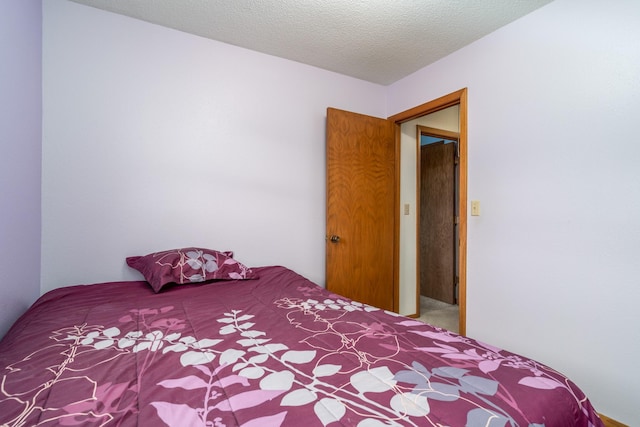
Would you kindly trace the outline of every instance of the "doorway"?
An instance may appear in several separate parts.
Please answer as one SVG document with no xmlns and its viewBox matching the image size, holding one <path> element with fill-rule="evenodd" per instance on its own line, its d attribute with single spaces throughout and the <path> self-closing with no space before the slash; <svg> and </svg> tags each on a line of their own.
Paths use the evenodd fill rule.
<svg viewBox="0 0 640 427">
<path fill-rule="evenodd" d="M 458 158 L 458 108 L 450 107 L 453 111 L 455 119 L 448 130 L 418 125 L 416 141 L 418 146 L 417 166 L 418 176 L 416 203 L 417 213 L 417 238 L 419 250 L 417 260 L 419 275 L 420 296 L 452 305 L 457 305 L 457 268 L 458 250 L 457 246 L 458 224 L 457 196 L 458 188 L 457 170 Z"/>
<path fill-rule="evenodd" d="M 380 237 L 375 222 L 360 222 L 358 226 L 366 228 L 377 237 L 377 245 L 389 248 L 390 252 L 383 262 L 375 262 L 367 256 L 358 256 L 354 263 L 348 266 L 350 272 L 365 268 L 375 272 L 382 265 L 392 265 L 392 276 L 378 285 L 362 284 L 370 289 L 389 288 L 392 296 L 386 297 L 395 312 L 412 317 L 417 317 L 420 309 L 419 284 L 417 277 L 417 236 L 416 201 L 417 193 L 416 126 L 412 127 L 409 143 L 406 147 L 402 129 L 404 124 L 418 118 L 433 114 L 454 106 L 458 109 L 457 122 L 459 126 L 459 177 L 457 202 L 460 214 L 458 225 L 458 292 L 458 333 L 462 335 L 466 334 L 466 299 L 467 195 L 467 89 L 465 88 L 400 113 L 385 119 L 365 116 L 366 120 L 378 122 L 380 127 L 389 127 L 395 137 L 376 138 L 386 147 L 393 150 L 394 154 L 384 158 L 393 159 L 394 166 L 387 172 L 381 175 L 391 184 L 390 190 L 384 192 L 392 202 L 387 210 L 391 215 L 392 231 Z M 329 256 L 333 245 L 337 248 L 354 242 L 352 236 L 348 236 L 333 227 L 330 220 L 333 216 L 329 199 L 333 198 L 330 182 L 330 172 L 333 168 L 328 163 L 327 208 L 327 270 L 334 267 L 340 262 L 331 262 L 337 258 Z M 367 137 L 366 127 L 355 126 L 348 129 L 362 129 L 368 142 L 365 146 L 376 150 L 377 144 L 371 144 L 371 136 Z M 327 130 L 327 136 L 337 134 L 342 136 L 345 126 L 338 126 L 334 132 Z M 407 193 L 403 188 L 405 184 L 413 182 L 413 190 Z M 344 135 L 349 140 L 357 140 L 360 136 Z M 349 185 L 351 180 L 340 180 L 339 185 Z M 330 158 L 343 159 L 350 157 L 342 155 Z M 327 288 L 334 287 L 328 279 Z M 410 197 L 409 203 L 405 203 L 404 197 Z M 411 156 L 408 160 L 404 157 L 407 153 Z M 369 214 L 360 217 L 369 219 Z M 339 256 L 338 261 L 346 258 Z M 327 278 L 333 276 L 327 272 Z M 357 298 L 367 298 L 361 295 Z"/>
<path fill-rule="evenodd" d="M 404 123 L 438 112 L 454 106 L 458 109 L 459 141 L 457 151 L 459 155 L 458 194 L 456 198 L 459 213 L 457 246 L 458 254 L 457 260 L 458 282 L 458 315 L 459 333 L 464 336 L 466 332 L 466 271 L 467 235 L 467 89 L 465 88 L 389 117 L 397 126 L 398 140 L 403 137 L 401 128 Z M 419 273 L 417 259 L 418 247 L 417 218 L 407 214 L 407 212 L 415 214 L 417 193 L 416 146 L 416 134 L 414 125 L 410 138 L 410 142 L 406 145 L 401 141 L 401 166 L 403 177 L 400 181 L 410 182 L 413 175 L 414 189 L 401 197 L 399 205 L 401 211 L 399 257 L 397 291 L 401 295 L 400 308 L 401 313 L 417 318 L 420 310 Z M 412 158 L 405 157 L 404 151 L 415 152 Z"/>
</svg>

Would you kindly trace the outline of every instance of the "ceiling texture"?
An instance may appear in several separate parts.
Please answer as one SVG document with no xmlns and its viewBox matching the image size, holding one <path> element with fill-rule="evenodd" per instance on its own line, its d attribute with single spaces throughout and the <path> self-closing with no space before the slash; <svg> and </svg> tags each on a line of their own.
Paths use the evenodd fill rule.
<svg viewBox="0 0 640 427">
<path fill-rule="evenodd" d="M 222 42 L 306 64 L 383 85 L 388 85 L 440 59 L 552 1 L 548 0 L 70 0 L 75 2 Z"/>
</svg>

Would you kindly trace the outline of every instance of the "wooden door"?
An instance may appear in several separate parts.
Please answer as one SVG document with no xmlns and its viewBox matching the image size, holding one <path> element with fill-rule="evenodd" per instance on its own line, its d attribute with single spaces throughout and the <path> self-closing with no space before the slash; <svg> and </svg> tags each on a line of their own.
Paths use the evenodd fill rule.
<svg viewBox="0 0 640 427">
<path fill-rule="evenodd" d="M 455 159 L 456 151 L 455 144 L 451 143 L 438 142 L 421 146 L 420 187 L 420 293 L 425 296 L 451 304 L 456 304 L 455 289 L 456 268 L 455 263 Z"/>
<path fill-rule="evenodd" d="M 394 310 L 395 279 L 394 262 L 394 251 L 396 214 L 396 165 L 395 126 L 392 121 L 330 108 L 327 112 L 326 143 L 327 180 L 326 251 L 326 285 L 328 290 L 360 302 L 388 310 Z"/>
</svg>

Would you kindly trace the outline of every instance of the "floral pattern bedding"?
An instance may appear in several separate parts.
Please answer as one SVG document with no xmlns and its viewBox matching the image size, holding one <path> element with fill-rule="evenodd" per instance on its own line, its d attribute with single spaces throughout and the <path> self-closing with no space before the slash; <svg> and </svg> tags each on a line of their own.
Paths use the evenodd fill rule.
<svg viewBox="0 0 640 427">
<path fill-rule="evenodd" d="M 43 295 L 0 341 L 0 426 L 94 425 L 99 426 L 232 426 L 255 427 L 286 426 L 347 426 L 368 427 L 403 426 L 602 426 L 584 392 L 563 375 L 533 360 L 404 317 L 355 302 L 328 292 L 287 268 L 277 266 L 256 268 L 260 279 L 180 286 L 155 294 L 146 282 L 118 282 L 60 288 Z"/>
</svg>

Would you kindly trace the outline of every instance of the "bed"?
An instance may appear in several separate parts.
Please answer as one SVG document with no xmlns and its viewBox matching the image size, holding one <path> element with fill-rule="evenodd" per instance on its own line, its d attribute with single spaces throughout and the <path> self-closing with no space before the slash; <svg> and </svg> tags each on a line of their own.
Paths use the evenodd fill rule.
<svg viewBox="0 0 640 427">
<path fill-rule="evenodd" d="M 248 268 L 233 259 L 231 252 L 198 252 L 197 247 L 181 251 L 178 261 L 155 256 L 147 264 L 157 264 L 181 277 L 158 287 L 153 273 L 133 265 L 145 257 L 126 261 L 143 273 L 146 280 L 70 286 L 48 291 L 15 323 L 0 343 L 0 426 L 94 425 L 99 426 L 233 426 L 256 427 L 285 426 L 350 426 L 367 427 L 400 426 L 598 426 L 603 425 L 583 392 L 563 374 L 526 357 L 405 317 L 335 295 L 286 267 L 278 266 Z M 222 271 L 226 265 L 234 269 L 223 278 L 211 279 L 206 273 Z"/>
</svg>

